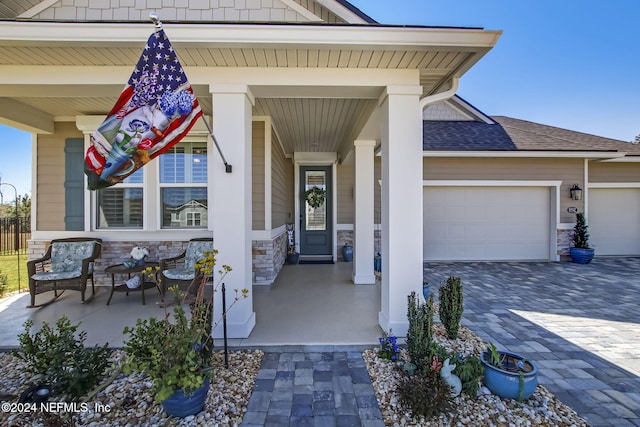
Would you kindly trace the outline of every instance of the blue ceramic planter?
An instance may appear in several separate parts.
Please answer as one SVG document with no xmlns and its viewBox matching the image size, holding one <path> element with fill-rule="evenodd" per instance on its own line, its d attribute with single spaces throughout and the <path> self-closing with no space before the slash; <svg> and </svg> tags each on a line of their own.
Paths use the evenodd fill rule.
<svg viewBox="0 0 640 427">
<path fill-rule="evenodd" d="M 353 247 L 350 245 L 344 245 L 342 249 L 343 258 L 344 262 L 352 262 L 353 258 Z"/>
<path fill-rule="evenodd" d="M 490 354 L 486 351 L 480 354 L 481 363 L 484 368 L 484 383 L 491 392 L 500 397 L 517 400 L 524 400 L 529 399 L 536 389 L 538 382 L 537 376 L 538 372 L 537 364 L 530 360 L 524 361 L 525 357 L 518 354 L 505 351 L 500 351 L 499 353 L 531 365 L 533 371 L 522 374 L 499 368 L 490 364 Z"/>
<path fill-rule="evenodd" d="M 205 378 L 203 386 L 197 389 L 191 394 L 185 394 L 182 390 L 178 390 L 166 400 L 162 402 L 162 406 L 167 414 L 174 417 L 184 418 L 190 415 L 194 415 L 201 411 L 204 407 L 209 389 L 210 383 L 209 379 Z"/>
<path fill-rule="evenodd" d="M 570 250 L 570 255 L 573 262 L 581 264 L 587 264 L 591 262 L 594 256 L 594 249 L 590 249 L 576 248 L 572 247 Z"/>
</svg>

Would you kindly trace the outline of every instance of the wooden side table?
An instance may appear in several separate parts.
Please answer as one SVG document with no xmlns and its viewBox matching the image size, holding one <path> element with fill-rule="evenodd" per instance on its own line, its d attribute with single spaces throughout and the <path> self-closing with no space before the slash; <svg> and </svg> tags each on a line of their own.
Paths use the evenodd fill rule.
<svg viewBox="0 0 640 427">
<path fill-rule="evenodd" d="M 116 285 L 115 282 L 115 275 L 127 275 L 129 279 L 134 275 L 142 272 L 146 268 L 159 266 L 159 263 L 154 261 L 146 261 L 144 265 L 137 266 L 129 268 L 121 264 L 112 265 L 106 268 L 104 273 L 111 274 L 111 278 L 112 286 L 109 298 L 106 305 L 109 305 L 114 292 L 126 292 L 127 297 L 130 292 L 141 292 L 142 296 L 142 305 L 146 304 L 144 291 L 151 288 L 156 287 L 156 283 L 146 280 L 143 276 L 141 285 L 137 288 L 131 289 L 126 284 Z M 158 289 L 161 296 L 162 296 L 162 292 Z"/>
</svg>

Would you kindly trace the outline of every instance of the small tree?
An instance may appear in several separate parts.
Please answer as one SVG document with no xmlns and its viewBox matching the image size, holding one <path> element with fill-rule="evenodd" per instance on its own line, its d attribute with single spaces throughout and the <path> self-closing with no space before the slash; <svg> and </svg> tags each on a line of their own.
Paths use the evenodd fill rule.
<svg viewBox="0 0 640 427">
<path fill-rule="evenodd" d="M 584 213 L 576 213 L 576 224 L 574 228 L 573 241 L 573 247 L 578 248 L 586 249 L 590 249 L 589 240 L 588 226 L 586 222 Z"/>
<path fill-rule="evenodd" d="M 638 134 L 632 142 L 631 140 L 631 143 L 636 144 L 640 144 L 640 134 Z"/>
<path fill-rule="evenodd" d="M 409 324 L 407 335 L 407 348 L 412 363 L 419 367 L 430 364 L 431 352 L 431 344 L 433 336 L 433 332 L 432 328 L 433 322 L 433 298 L 431 295 L 425 304 L 420 304 L 418 300 L 416 292 L 412 292 L 408 297 L 408 309 L 407 316 Z"/>
</svg>

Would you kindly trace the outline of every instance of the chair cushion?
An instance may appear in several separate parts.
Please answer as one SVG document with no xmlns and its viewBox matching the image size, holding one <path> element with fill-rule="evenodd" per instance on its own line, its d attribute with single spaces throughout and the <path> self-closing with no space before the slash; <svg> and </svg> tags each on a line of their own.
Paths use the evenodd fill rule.
<svg viewBox="0 0 640 427">
<path fill-rule="evenodd" d="M 177 280 L 193 280 L 196 274 L 192 271 L 186 271 L 181 268 L 175 268 L 173 269 L 164 270 L 163 273 L 164 276 L 170 279 Z"/>
<path fill-rule="evenodd" d="M 190 241 L 187 247 L 185 257 L 183 274 L 185 271 L 191 273 L 193 279 L 194 267 L 197 262 L 205 257 L 204 252 L 213 250 L 213 241 Z"/>
<path fill-rule="evenodd" d="M 52 244 L 51 261 L 51 272 L 66 272 L 78 270 L 81 270 L 82 266 L 82 260 L 85 258 L 89 258 L 93 253 L 96 242 L 94 241 L 88 241 L 86 242 L 55 242 Z"/>
<path fill-rule="evenodd" d="M 40 272 L 35 274 L 31 276 L 34 280 L 41 281 L 52 281 L 69 279 L 76 278 L 81 276 L 81 269 L 76 269 L 78 270 L 74 270 L 55 272 Z"/>
</svg>

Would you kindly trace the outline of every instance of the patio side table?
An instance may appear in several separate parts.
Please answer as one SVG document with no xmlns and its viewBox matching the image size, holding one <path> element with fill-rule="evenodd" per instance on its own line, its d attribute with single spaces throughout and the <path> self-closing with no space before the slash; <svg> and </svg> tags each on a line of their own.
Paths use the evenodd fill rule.
<svg viewBox="0 0 640 427">
<path fill-rule="evenodd" d="M 139 274 L 147 267 L 157 267 L 160 263 L 153 261 L 146 261 L 144 265 L 137 266 L 129 268 L 121 264 L 111 265 L 105 269 L 105 273 L 111 274 L 111 284 L 112 286 L 109 298 L 106 305 L 109 305 L 114 292 L 126 292 L 127 297 L 130 292 L 141 292 L 142 296 L 142 304 L 146 306 L 145 295 L 144 291 L 153 287 L 157 287 L 154 282 L 148 281 L 143 277 L 141 285 L 139 287 L 131 289 L 125 283 L 116 286 L 115 275 L 126 275 L 130 279 L 132 275 Z M 162 297 L 162 292 L 158 289 L 158 290 Z"/>
</svg>

